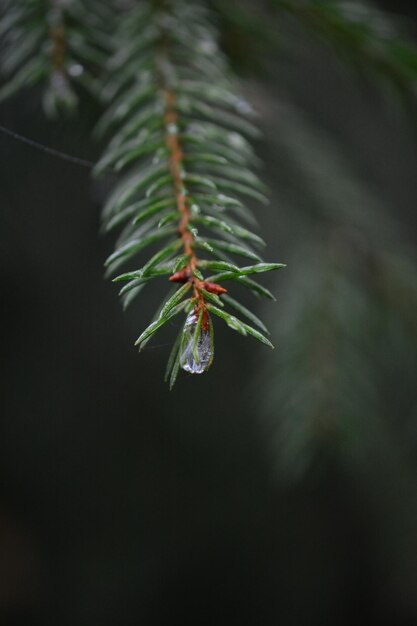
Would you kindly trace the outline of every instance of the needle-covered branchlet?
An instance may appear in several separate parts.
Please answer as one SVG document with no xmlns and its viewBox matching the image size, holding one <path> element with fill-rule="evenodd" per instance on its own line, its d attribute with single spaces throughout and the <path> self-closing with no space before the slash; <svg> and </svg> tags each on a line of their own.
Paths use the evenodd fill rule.
<svg viewBox="0 0 417 626">
<path fill-rule="evenodd" d="M 117 35 L 120 47 L 111 62 L 111 73 L 105 92 L 111 95 L 112 103 L 98 126 L 98 131 L 114 133 L 108 148 L 95 170 L 99 174 L 111 167 L 126 173 L 109 197 L 103 212 L 105 228 L 109 230 L 125 225 L 115 250 L 106 262 L 108 274 L 114 274 L 125 264 L 141 257 L 146 250 L 153 249 L 137 269 L 116 275 L 115 281 L 126 282 L 120 293 L 127 307 L 151 280 L 164 276 L 175 289 L 163 301 L 151 323 L 139 337 L 136 344 L 142 349 L 159 329 L 179 315 L 185 314 L 185 322 L 181 325 L 168 362 L 167 377 L 172 387 L 181 368 L 191 373 L 203 373 L 213 362 L 213 316 L 217 316 L 242 335 L 250 335 L 269 346 L 264 325 L 250 310 L 229 295 L 229 283 L 273 299 L 272 294 L 251 276 L 278 268 L 283 264 L 263 263 L 256 249 L 264 245 L 262 239 L 249 228 L 256 222 L 246 202 L 250 199 L 266 203 L 264 186 L 253 170 L 258 162 L 247 137 L 256 137 L 259 133 L 252 123 L 250 106 L 236 93 L 235 84 L 216 40 L 216 33 L 205 5 L 184 0 L 166 0 L 162 3 L 144 2 L 130 10 Z M 122 42 L 133 39 L 139 43 L 127 51 Z M 240 320 L 226 308 L 247 319 L 250 323 Z M 247 259 L 243 265 L 235 257 Z"/>
<path fill-rule="evenodd" d="M 196 274 L 198 259 L 195 249 L 195 238 L 190 227 L 192 215 L 189 205 L 190 199 L 183 181 L 185 172 L 184 157 L 178 134 L 178 114 L 176 110 L 176 97 L 174 91 L 164 91 L 166 110 L 164 118 L 170 171 L 172 176 L 173 184 L 173 189 L 180 218 L 178 231 L 183 243 L 183 251 L 188 260 L 185 268 L 179 272 L 174 272 L 168 279 L 173 282 L 191 283 L 195 301 L 194 310 L 196 316 L 203 312 L 202 328 L 207 330 L 210 323 L 210 317 L 207 310 L 207 303 L 203 290 L 219 295 L 226 293 L 227 289 L 220 285 L 202 280 Z"/>
<path fill-rule="evenodd" d="M 23 1 L 9 0 L 2 0 L 0 15 L 0 35 L 1 41 L 0 72 L 1 76 L 0 101 L 14 94 L 24 87 L 41 86 L 44 110 L 50 118 L 76 111 L 78 103 L 78 92 L 86 91 L 98 98 L 98 76 L 102 71 L 111 50 L 111 25 L 117 14 L 115 3 L 110 0 L 73 0 L 69 1 L 55 0 L 27 0 Z"/>
</svg>

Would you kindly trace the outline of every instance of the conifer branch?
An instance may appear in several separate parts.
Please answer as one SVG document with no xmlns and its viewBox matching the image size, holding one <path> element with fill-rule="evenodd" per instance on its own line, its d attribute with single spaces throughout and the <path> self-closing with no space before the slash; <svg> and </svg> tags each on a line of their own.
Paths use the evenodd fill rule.
<svg viewBox="0 0 417 626">
<path fill-rule="evenodd" d="M 172 386 L 180 367 L 194 374 L 208 370 L 213 358 L 213 325 L 210 314 L 217 316 L 239 333 L 252 336 L 267 345 L 272 345 L 263 335 L 225 310 L 221 297 L 228 291 L 221 283 L 227 279 L 269 298 L 269 292 L 248 276 L 284 267 L 275 263 L 263 263 L 251 246 L 264 245 L 259 236 L 239 224 L 238 220 L 254 221 L 252 214 L 244 202 L 246 198 L 266 202 L 264 186 L 251 169 L 256 160 L 246 136 L 256 137 L 259 133 L 250 120 L 251 108 L 241 97 L 235 95 L 233 80 L 216 42 L 216 34 L 205 6 L 201 3 L 190 4 L 181 0 L 167 0 L 163 3 L 145 2 L 129 11 L 116 38 L 118 50 L 110 63 L 110 77 L 102 92 L 110 104 L 98 127 L 99 132 L 113 131 L 113 137 L 105 154 L 95 169 L 99 175 L 112 166 L 116 171 L 129 170 L 110 196 L 103 213 L 106 230 L 125 224 L 124 230 L 107 262 L 108 273 L 112 274 L 121 266 L 149 247 L 164 241 L 162 250 L 157 250 L 140 269 L 119 275 L 113 280 L 127 283 L 120 292 L 127 306 L 154 277 L 167 276 L 171 282 L 182 284 L 172 296 L 162 304 L 150 326 L 140 336 L 136 343 L 141 349 L 170 318 L 184 311 L 187 317 L 171 356 L 167 373 Z M 251 258 L 254 265 L 240 267 L 233 258 L 234 254 Z M 250 322 L 257 318 L 243 306 L 240 312 L 249 316 Z M 200 258 L 200 251 L 208 252 L 213 259 Z M 123 44 L 125 40 L 138 42 L 130 48 Z"/>
<path fill-rule="evenodd" d="M 142 349 L 166 322 L 184 311 L 186 318 L 169 360 L 168 375 L 172 387 L 180 367 L 192 373 L 206 372 L 213 359 L 213 325 L 210 314 L 223 320 L 229 327 L 243 335 L 250 335 L 268 346 L 273 346 L 262 333 L 225 310 L 226 304 L 263 330 L 263 325 L 253 313 L 232 298 L 223 303 L 222 296 L 230 289 L 223 286 L 224 280 L 271 299 L 273 295 L 250 276 L 284 267 L 277 263 L 264 263 L 256 250 L 265 244 L 250 228 L 256 221 L 246 201 L 267 202 L 264 185 L 253 171 L 258 161 L 248 140 L 260 135 L 251 120 L 252 110 L 246 101 L 235 93 L 235 83 L 217 43 L 217 35 L 205 2 L 180 0 L 146 0 L 119 5 L 98 0 L 32 0 L 16 6 L 12 0 L 6 0 L 7 19 L 0 21 L 0 39 L 5 51 L 0 68 L 8 80 L 0 91 L 0 100 L 24 87 L 40 84 L 44 90 L 44 108 L 51 115 L 75 108 L 79 83 L 95 95 L 99 90 L 105 111 L 97 127 L 97 133 L 113 134 L 107 150 L 95 168 L 97 176 L 112 168 L 124 174 L 108 198 L 103 211 L 105 230 L 124 226 L 114 251 L 106 261 L 107 275 L 114 275 L 120 267 L 148 250 L 153 251 L 140 268 L 116 276 L 113 280 L 126 283 L 120 291 L 125 307 L 155 278 L 164 277 L 176 286 L 176 291 L 163 301 L 155 317 L 135 343 Z M 249 258 L 251 265 L 240 265 L 234 257 Z M 109 33 L 113 16 L 117 17 L 115 33 Z"/>
<path fill-rule="evenodd" d="M 406 22 L 386 13 L 378 7 L 378 3 L 362 0 L 347 2 L 340 0 L 311 0 L 307 3 L 296 0 L 271 0 L 271 5 L 277 8 L 281 14 L 287 14 L 293 17 L 310 33 L 332 47 L 333 51 L 340 56 L 344 63 L 350 63 L 359 74 L 391 85 L 399 96 L 415 99 L 417 79 L 417 46 L 407 31 Z"/>
<path fill-rule="evenodd" d="M 107 56 L 110 51 L 108 29 L 115 12 L 107 1 L 90 0 L 86 3 L 81 0 L 28 0 L 24 2 L 16 2 L 12 0 L 3 0 L 4 17 L 0 21 L 0 42 L 2 46 L 2 54 L 0 64 L 0 72 L 7 81 L 0 90 L 0 101 L 14 94 L 24 88 L 40 84 L 43 88 L 43 104 L 46 113 L 51 116 L 73 111 L 77 106 L 78 99 L 77 92 L 78 85 L 96 97 L 98 93 L 99 78 Z"/>
</svg>

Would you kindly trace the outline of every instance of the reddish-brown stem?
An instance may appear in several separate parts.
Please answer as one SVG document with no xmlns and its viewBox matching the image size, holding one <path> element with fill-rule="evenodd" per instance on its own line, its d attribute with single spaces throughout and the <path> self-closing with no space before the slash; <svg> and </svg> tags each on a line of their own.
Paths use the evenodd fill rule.
<svg viewBox="0 0 417 626">
<path fill-rule="evenodd" d="M 54 70 L 59 73 L 64 71 L 65 65 L 66 44 L 64 27 L 60 25 L 52 27 L 50 35 L 52 40 L 52 59 Z"/>
<path fill-rule="evenodd" d="M 207 331 L 209 323 L 209 317 L 206 300 L 203 290 L 219 295 L 224 294 L 227 290 L 219 285 L 199 279 L 195 274 L 198 264 L 198 259 L 194 250 L 195 237 L 190 229 L 191 211 L 189 205 L 189 201 L 183 179 L 183 169 L 184 156 L 178 134 L 178 114 L 176 108 L 176 94 L 171 90 L 164 90 L 166 107 L 164 119 L 166 131 L 166 136 L 165 140 L 168 151 L 169 166 L 173 181 L 173 188 L 180 217 L 178 231 L 183 243 L 184 254 L 188 257 L 187 265 L 182 270 L 171 275 L 170 280 L 174 282 L 191 282 L 196 303 L 194 308 L 196 315 L 203 311 L 202 326 Z"/>
<path fill-rule="evenodd" d="M 188 200 L 182 177 L 184 156 L 178 135 L 178 116 L 176 108 L 176 96 L 174 92 L 169 90 L 165 90 L 164 94 L 165 95 L 166 109 L 164 119 L 166 130 L 166 143 L 168 150 L 168 156 L 170 171 L 172 176 L 174 192 L 180 219 L 178 231 L 183 243 L 184 254 L 188 257 L 188 262 L 183 272 L 183 276 L 186 276 L 193 286 L 194 295 L 196 299 L 196 312 L 206 308 L 206 304 L 202 289 L 203 282 L 194 275 L 198 262 L 194 247 L 194 237 L 189 228 L 191 214 Z"/>
</svg>

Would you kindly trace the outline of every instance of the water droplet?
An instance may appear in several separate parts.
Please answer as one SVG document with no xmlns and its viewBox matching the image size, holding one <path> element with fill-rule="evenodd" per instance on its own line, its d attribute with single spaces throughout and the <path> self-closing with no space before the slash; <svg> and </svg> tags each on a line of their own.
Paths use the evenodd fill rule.
<svg viewBox="0 0 417 626">
<path fill-rule="evenodd" d="M 178 134 L 178 129 L 177 125 L 173 123 L 169 123 L 166 127 L 167 133 L 171 135 L 174 135 Z"/>
<path fill-rule="evenodd" d="M 212 39 L 206 38 L 208 39 L 201 40 L 198 46 L 199 51 L 203 53 L 204 54 L 209 55 L 214 54 L 217 50 L 218 48 L 216 42 Z"/>
<path fill-rule="evenodd" d="M 243 115 L 249 115 L 254 113 L 253 109 L 249 103 L 245 100 L 242 98 L 237 98 L 235 106 L 236 106 L 236 110 Z"/>
<path fill-rule="evenodd" d="M 207 134 L 207 129 L 205 129 L 200 123 L 194 122 L 192 122 L 187 125 L 186 130 L 188 134 L 192 135 L 194 140 L 201 141 L 206 138 Z"/>
<path fill-rule="evenodd" d="M 55 71 L 52 75 L 50 81 L 51 92 L 49 97 L 51 98 L 58 104 L 60 103 L 66 106 L 71 107 L 75 106 L 77 99 L 74 93 L 71 88 L 66 75 L 61 71 Z"/>
<path fill-rule="evenodd" d="M 213 360 L 213 330 L 210 317 L 207 312 L 203 313 L 203 319 L 193 310 L 187 316 L 183 331 L 180 352 L 180 366 L 186 371 L 193 374 L 200 374 L 208 370 Z"/>
<path fill-rule="evenodd" d="M 84 69 L 82 65 L 78 63 L 74 63 L 69 66 L 68 71 L 68 72 L 71 77 L 77 77 L 83 74 Z"/>
<path fill-rule="evenodd" d="M 152 164 L 157 165 L 155 164 L 159 164 L 164 156 L 165 152 L 164 149 L 159 148 L 156 152 L 152 160 Z"/>
<path fill-rule="evenodd" d="M 192 204 L 190 208 L 192 214 L 196 215 L 200 214 L 200 207 L 196 204 Z"/>
<path fill-rule="evenodd" d="M 244 146 L 245 145 L 245 141 L 242 137 L 242 136 L 237 133 L 232 132 L 228 136 L 228 140 L 230 145 L 236 148 L 240 148 Z"/>
<path fill-rule="evenodd" d="M 56 71 L 52 74 L 51 79 L 51 84 L 54 89 L 59 92 L 61 91 L 63 92 L 67 89 L 68 83 L 67 79 L 65 75 L 62 71 Z"/>
<path fill-rule="evenodd" d="M 164 102 L 161 97 L 161 100 L 157 101 L 155 105 L 155 113 L 159 114 L 163 114 L 165 111 L 165 102 Z"/>
<path fill-rule="evenodd" d="M 125 116 L 129 109 L 129 107 L 124 103 L 120 105 L 119 105 L 116 110 L 115 113 L 116 118 L 123 117 Z"/>
<path fill-rule="evenodd" d="M 138 142 L 144 141 L 148 136 L 150 134 L 148 129 L 147 128 L 143 128 L 138 134 L 137 139 Z"/>
</svg>

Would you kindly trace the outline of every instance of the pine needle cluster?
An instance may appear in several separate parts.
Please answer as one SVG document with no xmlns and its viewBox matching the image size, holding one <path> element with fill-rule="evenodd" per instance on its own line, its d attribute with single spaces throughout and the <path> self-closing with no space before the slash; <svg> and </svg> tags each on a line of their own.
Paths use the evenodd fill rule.
<svg viewBox="0 0 417 626">
<path fill-rule="evenodd" d="M 257 160 L 246 137 L 258 137 L 258 131 L 250 120 L 251 108 L 241 96 L 237 95 L 226 62 L 218 48 L 215 31 L 203 5 L 176 0 L 162 3 L 156 9 L 154 3 L 143 2 L 122 20 L 118 36 L 120 40 L 136 42 L 131 48 L 122 46 L 111 62 L 111 75 L 103 91 L 110 95 L 108 108 L 99 125 L 100 132 L 112 132 L 111 144 L 95 169 L 98 175 L 112 167 L 118 172 L 128 170 L 108 199 L 103 214 L 106 230 L 125 226 L 114 251 L 107 261 L 108 272 L 113 274 L 123 265 L 150 248 L 156 249 L 139 268 L 117 275 L 114 281 L 126 283 L 120 292 L 126 307 L 153 278 L 166 277 L 178 288 L 162 302 L 153 321 L 140 335 L 136 343 L 141 349 L 160 328 L 176 315 L 186 313 L 186 321 L 177 338 L 168 364 L 167 375 L 173 384 L 180 366 L 193 373 L 201 373 L 209 367 L 213 357 L 213 331 L 212 316 L 217 316 L 239 333 L 252 336 L 271 347 L 265 327 L 254 315 L 228 294 L 224 283 L 236 283 L 270 299 L 273 295 L 250 276 L 279 268 L 281 264 L 262 262 L 257 249 L 265 244 L 250 228 L 255 219 L 245 203 L 247 199 L 266 203 L 265 188 L 253 170 Z M 243 266 L 235 257 L 247 260 Z M 237 319 L 235 311 L 246 320 Z"/>
<path fill-rule="evenodd" d="M 263 262 L 259 250 L 266 244 L 253 230 L 256 220 L 247 202 L 267 203 L 265 186 L 254 171 L 259 162 L 249 141 L 259 136 L 251 106 L 237 93 L 235 80 L 217 43 L 217 32 L 205 3 L 180 0 L 144 0 L 139 3 L 102 3 L 96 1 L 32 0 L 20 7 L 6 1 L 6 15 L 0 23 L 0 32 L 5 50 L 1 69 L 8 78 L 0 97 L 36 83 L 43 83 L 45 110 L 51 115 L 76 106 L 76 86 L 79 82 L 102 101 L 104 113 L 96 128 L 97 135 L 108 138 L 108 147 L 93 171 L 97 177 L 111 171 L 122 174 L 103 207 L 104 230 L 122 229 L 114 251 L 106 261 L 107 273 L 125 284 L 120 292 L 125 307 L 154 279 L 162 278 L 174 287 L 164 298 L 152 322 L 140 335 L 135 344 L 142 349 L 160 328 L 175 316 L 182 315 L 184 320 L 168 361 L 167 377 L 172 387 L 181 368 L 191 373 L 204 373 L 213 361 L 213 317 L 219 318 L 239 334 L 251 336 L 272 348 L 266 328 L 256 315 L 229 294 L 228 284 L 245 288 L 258 295 L 273 299 L 273 295 L 251 276 L 280 268 L 284 264 Z M 118 273 L 125 264 L 133 265 L 132 269 Z"/>
<path fill-rule="evenodd" d="M 0 59 L 0 71 L 6 82 L 0 90 L 0 101 L 23 89 L 39 84 L 43 86 L 43 104 L 46 114 L 51 117 L 73 111 L 77 106 L 78 101 L 77 90 L 80 87 L 98 98 L 101 73 L 110 52 L 109 27 L 115 16 L 115 11 L 107 0 L 26 0 L 20 3 L 13 0 L 2 0 L 1 6 L 0 31 L 1 54 Z"/>
</svg>

